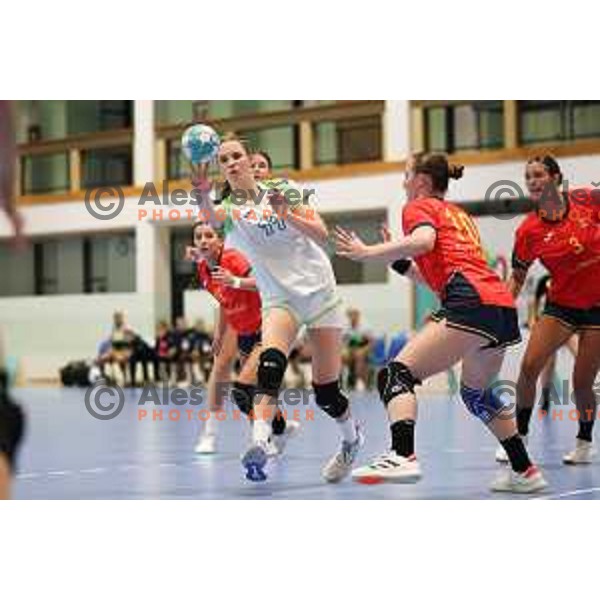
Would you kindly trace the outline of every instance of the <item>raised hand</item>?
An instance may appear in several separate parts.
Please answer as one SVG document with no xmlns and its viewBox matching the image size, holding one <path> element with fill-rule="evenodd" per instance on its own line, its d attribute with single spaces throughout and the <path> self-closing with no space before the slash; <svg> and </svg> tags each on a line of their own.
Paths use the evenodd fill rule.
<svg viewBox="0 0 600 600">
<path fill-rule="evenodd" d="M 338 226 L 337 225 L 334 232 L 336 244 L 336 253 L 341 256 L 357 261 L 366 260 L 370 255 L 370 247 L 365 244 L 358 236 L 355 232 L 346 230 Z"/>
</svg>

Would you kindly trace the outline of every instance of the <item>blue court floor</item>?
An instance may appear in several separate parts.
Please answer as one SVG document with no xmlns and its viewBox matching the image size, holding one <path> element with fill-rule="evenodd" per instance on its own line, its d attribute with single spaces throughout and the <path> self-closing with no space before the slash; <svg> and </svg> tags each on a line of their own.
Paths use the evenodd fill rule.
<svg viewBox="0 0 600 600">
<path fill-rule="evenodd" d="M 320 414 L 313 405 L 298 407 L 303 426 L 298 436 L 290 441 L 285 456 L 273 461 L 268 482 L 260 484 L 246 482 L 238 459 L 248 439 L 248 425 L 231 417 L 220 425 L 220 453 L 213 456 L 196 456 L 193 449 L 200 427 L 200 420 L 188 421 L 183 406 L 179 422 L 167 420 L 169 407 L 163 407 L 164 421 L 138 418 L 140 390 L 125 390 L 125 406 L 120 416 L 108 421 L 95 420 L 87 411 L 84 404 L 85 391 L 76 389 L 18 389 L 14 396 L 25 406 L 29 416 L 28 433 L 20 456 L 19 473 L 14 489 L 16 499 L 355 499 L 483 499 L 508 497 L 488 492 L 488 486 L 500 467 L 494 462 L 495 442 L 480 423 L 468 415 L 459 401 L 440 397 L 422 399 L 417 430 L 417 450 L 425 476 L 418 484 L 365 486 L 346 481 L 336 485 L 326 484 L 320 477 L 321 466 L 337 448 L 338 434 L 335 425 Z M 564 421 L 532 420 L 531 451 L 550 483 L 550 490 L 536 497 L 552 499 L 600 499 L 600 471 L 597 465 L 570 467 L 561 465 L 561 455 L 572 448 L 577 424 L 569 420 L 565 409 Z M 388 444 L 387 429 L 381 404 L 374 394 L 353 394 L 353 409 L 356 417 L 363 423 L 367 443 L 359 455 L 360 464 L 384 450 Z M 305 421 L 307 409 L 314 411 L 314 421 Z M 149 414 L 160 407 L 145 406 Z"/>
</svg>

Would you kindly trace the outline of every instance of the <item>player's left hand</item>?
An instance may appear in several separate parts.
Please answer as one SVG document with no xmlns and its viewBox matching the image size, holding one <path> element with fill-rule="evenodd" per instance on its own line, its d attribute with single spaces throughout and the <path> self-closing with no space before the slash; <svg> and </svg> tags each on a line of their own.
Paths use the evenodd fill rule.
<svg viewBox="0 0 600 600">
<path fill-rule="evenodd" d="M 335 230 L 336 253 L 341 256 L 357 261 L 367 260 L 370 257 L 371 248 L 362 241 L 355 232 L 346 230 L 338 226 Z"/>
<path fill-rule="evenodd" d="M 234 277 L 231 272 L 227 270 L 220 267 L 216 267 L 215 269 L 211 271 L 211 278 L 216 282 L 226 286 L 232 286 L 234 282 Z"/>
</svg>

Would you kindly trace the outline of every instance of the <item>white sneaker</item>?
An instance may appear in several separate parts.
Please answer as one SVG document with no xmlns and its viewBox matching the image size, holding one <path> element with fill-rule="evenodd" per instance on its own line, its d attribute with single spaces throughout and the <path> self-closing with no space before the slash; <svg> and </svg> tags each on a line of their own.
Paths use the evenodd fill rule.
<svg viewBox="0 0 600 600">
<path fill-rule="evenodd" d="M 593 462 L 593 459 L 597 453 L 592 443 L 585 440 L 576 439 L 576 445 L 574 450 L 563 456 L 563 462 L 568 465 L 587 464 Z"/>
<path fill-rule="evenodd" d="M 286 422 L 286 428 L 282 435 L 271 435 L 271 443 L 269 444 L 268 455 L 271 456 L 282 455 L 288 442 L 292 437 L 296 436 L 300 428 L 300 422 L 291 420 Z"/>
<path fill-rule="evenodd" d="M 268 444 L 263 442 L 253 442 L 251 445 L 242 457 L 242 464 L 246 471 L 246 478 L 251 481 L 256 482 L 261 482 L 266 481 L 267 477 L 265 469 L 268 459 Z"/>
<path fill-rule="evenodd" d="M 369 464 L 355 469 L 352 473 L 352 479 L 363 484 L 396 483 L 414 483 L 420 479 L 422 474 L 420 467 L 415 455 L 407 458 L 399 455 L 391 449 L 390 451 L 381 455 L 375 459 Z"/>
<path fill-rule="evenodd" d="M 326 463 L 322 470 L 322 475 L 325 480 L 330 483 L 337 483 L 346 477 L 350 472 L 353 463 L 360 449 L 364 443 L 364 437 L 359 424 L 355 422 L 356 438 L 354 442 L 350 442 L 342 441 L 341 449 Z"/>
<path fill-rule="evenodd" d="M 543 490 L 548 485 L 541 472 L 537 466 L 533 465 L 524 473 L 520 474 L 515 472 L 510 469 L 506 469 L 491 485 L 491 490 L 495 492 L 520 493 L 524 494 L 533 493 Z"/>
<path fill-rule="evenodd" d="M 203 434 L 200 438 L 194 450 L 197 454 L 212 454 L 216 453 L 216 436 L 212 435 L 207 435 Z"/>
<path fill-rule="evenodd" d="M 503 463 L 508 463 L 509 461 L 508 457 L 505 450 L 500 443 L 496 451 L 495 458 L 496 462 Z M 528 442 L 528 436 L 521 436 L 524 444 L 527 448 Z"/>
</svg>

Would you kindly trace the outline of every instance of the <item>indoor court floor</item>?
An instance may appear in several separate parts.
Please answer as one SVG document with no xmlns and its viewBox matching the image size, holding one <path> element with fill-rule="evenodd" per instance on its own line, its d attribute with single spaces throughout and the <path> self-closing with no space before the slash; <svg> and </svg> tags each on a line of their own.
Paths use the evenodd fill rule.
<svg viewBox="0 0 600 600">
<path fill-rule="evenodd" d="M 244 480 L 239 457 L 247 442 L 249 429 L 246 423 L 230 417 L 220 425 L 220 452 L 212 456 L 195 456 L 193 449 L 199 430 L 199 421 L 188 421 L 183 406 L 180 421 L 168 421 L 168 407 L 144 406 L 149 412 L 163 408 L 164 421 L 138 420 L 140 390 L 125 389 L 125 406 L 120 415 L 112 420 L 100 421 L 89 415 L 84 404 L 85 389 L 16 389 L 14 395 L 25 406 L 29 416 L 28 432 L 22 449 L 14 494 L 15 499 L 401 499 L 485 499 L 514 497 L 490 492 L 489 485 L 501 467 L 494 462 L 495 442 L 483 426 L 467 413 L 459 400 L 440 396 L 427 398 L 422 395 L 417 433 L 417 450 L 424 476 L 418 484 L 363 486 L 348 480 L 336 485 L 325 483 L 320 476 L 320 468 L 336 449 L 339 438 L 335 425 L 320 414 L 313 405 L 295 407 L 300 411 L 302 427 L 298 435 L 290 441 L 285 454 L 271 463 L 269 481 L 258 484 Z M 564 407 L 563 421 L 532 419 L 531 449 L 533 457 L 543 469 L 550 486 L 545 492 L 533 497 L 545 499 L 600 499 L 600 471 L 596 465 L 569 467 L 561 465 L 561 455 L 573 447 L 577 423 L 568 419 L 568 407 Z M 388 433 L 382 405 L 374 393 L 352 394 L 354 413 L 363 426 L 367 441 L 359 456 L 358 464 L 362 464 L 388 447 Z M 306 409 L 314 411 L 314 421 L 305 421 Z"/>
</svg>

